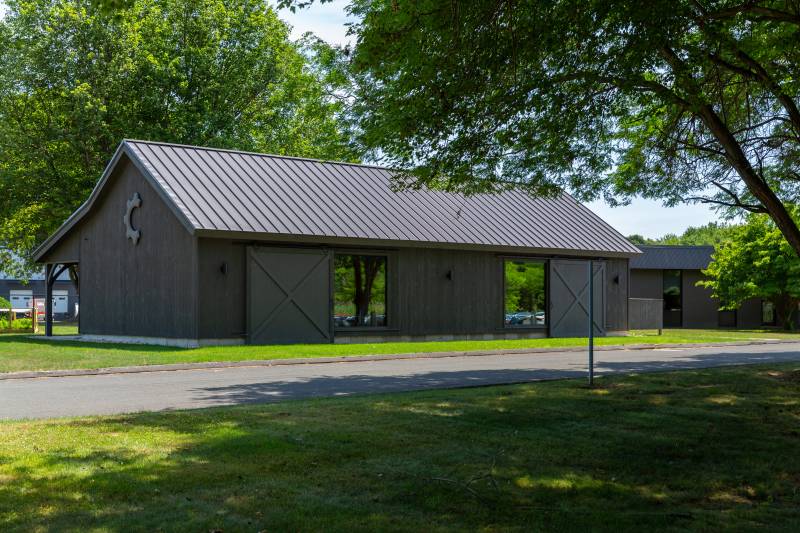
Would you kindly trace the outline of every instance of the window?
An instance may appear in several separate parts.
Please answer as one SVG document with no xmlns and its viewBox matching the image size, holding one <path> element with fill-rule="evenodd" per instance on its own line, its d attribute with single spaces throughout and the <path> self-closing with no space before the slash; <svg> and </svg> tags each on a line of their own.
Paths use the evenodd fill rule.
<svg viewBox="0 0 800 533">
<path fill-rule="evenodd" d="M 682 283 L 682 274 L 680 270 L 665 270 L 663 273 L 663 294 L 664 310 L 669 311 L 680 311 L 682 308 L 681 287 Z"/>
<path fill-rule="evenodd" d="M 334 326 L 338 328 L 361 327 L 383 327 L 387 326 L 386 301 L 386 270 L 387 260 L 386 256 L 372 255 L 355 255 L 335 254 L 334 259 Z"/>
<path fill-rule="evenodd" d="M 767 301 L 762 301 L 762 325 L 776 325 L 777 321 L 776 320 L 775 308 L 773 302 Z"/>
<path fill-rule="evenodd" d="M 546 323 L 546 312 L 545 263 L 540 261 L 506 260 L 504 264 L 504 307 L 505 315 L 504 322 L 507 327 L 544 327 Z"/>
</svg>

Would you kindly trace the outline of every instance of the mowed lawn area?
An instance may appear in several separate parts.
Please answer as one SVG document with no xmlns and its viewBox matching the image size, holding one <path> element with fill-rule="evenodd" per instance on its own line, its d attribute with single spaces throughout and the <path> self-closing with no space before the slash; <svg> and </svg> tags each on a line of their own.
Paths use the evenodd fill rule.
<svg viewBox="0 0 800 533">
<path fill-rule="evenodd" d="M 276 404 L 92 418 L 0 423 L 0 531 L 408 531 L 509 530 L 621 531 L 746 530 L 797 531 L 800 509 L 800 363 L 600 378 L 594 390 L 574 380 L 507 386 L 287 402 Z"/>
<path fill-rule="evenodd" d="M 146 345 L 98 343 L 48 340 L 40 336 L 34 338 L 28 334 L 2 334 L 0 338 L 0 372 L 97 368 L 143 365 L 221 361 L 263 360 L 270 359 L 350 356 L 387 354 L 516 349 L 525 348 L 567 347 L 586 346 L 586 338 L 553 338 L 506 340 L 429 342 L 398 342 L 363 344 L 335 344 L 205 347 L 193 349 Z M 800 334 L 791 334 L 775 331 L 749 330 L 677 330 L 665 330 L 661 336 L 654 331 L 635 331 L 625 337 L 606 337 L 596 339 L 596 345 L 625 345 L 647 343 L 680 343 L 725 342 L 770 339 L 800 340 Z M 78 333 L 76 327 L 62 326 L 55 329 L 56 334 L 66 335 Z"/>
</svg>

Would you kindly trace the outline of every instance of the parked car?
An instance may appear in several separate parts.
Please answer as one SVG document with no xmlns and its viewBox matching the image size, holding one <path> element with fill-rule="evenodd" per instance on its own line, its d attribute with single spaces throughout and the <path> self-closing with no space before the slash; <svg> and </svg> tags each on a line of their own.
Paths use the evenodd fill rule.
<svg viewBox="0 0 800 533">
<path fill-rule="evenodd" d="M 533 313 L 529 312 L 518 312 L 511 315 L 510 321 L 507 323 L 510 325 L 533 325 Z"/>
<path fill-rule="evenodd" d="M 534 325 L 545 325 L 546 316 L 544 311 L 531 312 L 525 311 L 521 311 L 516 313 L 507 313 L 505 316 L 505 325 L 512 325 L 527 326 Z"/>
</svg>

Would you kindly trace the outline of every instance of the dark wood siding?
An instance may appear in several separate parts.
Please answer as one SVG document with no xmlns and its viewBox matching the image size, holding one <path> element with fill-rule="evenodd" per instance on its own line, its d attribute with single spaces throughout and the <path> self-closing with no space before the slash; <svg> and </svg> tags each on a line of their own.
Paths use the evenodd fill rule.
<svg viewBox="0 0 800 533">
<path fill-rule="evenodd" d="M 235 242 L 204 238 L 198 240 L 199 296 L 199 338 L 204 339 L 245 338 L 246 334 L 245 312 L 246 308 L 246 283 L 245 244 Z"/>
<path fill-rule="evenodd" d="M 630 298 L 638 298 L 663 299 L 663 275 L 661 270 L 633 269 L 630 272 Z"/>
<path fill-rule="evenodd" d="M 742 328 L 759 328 L 762 324 L 762 300 L 758 298 L 754 298 L 746 301 L 737 309 L 737 327 Z"/>
<path fill-rule="evenodd" d="M 704 277 L 699 270 L 682 270 L 683 316 L 683 327 L 690 328 L 716 328 L 719 324 L 719 303 L 717 299 L 713 298 L 711 289 L 704 288 L 696 285 Z"/>
<path fill-rule="evenodd" d="M 497 333 L 503 330 L 502 291 L 502 263 L 499 257 L 491 253 L 421 249 L 404 249 L 397 252 L 395 287 L 388 295 L 396 297 L 395 307 L 397 316 L 389 318 L 390 327 L 398 329 L 405 335 L 463 334 Z M 452 272 L 451 279 L 448 278 L 448 272 Z"/>
<path fill-rule="evenodd" d="M 195 240 L 127 158 L 123 157 L 90 215 L 72 230 L 80 234 L 81 332 L 85 334 L 120 335 L 196 339 L 196 287 Z M 141 238 L 136 246 L 127 238 L 123 220 L 127 201 L 136 191 L 141 195 L 142 205 L 133 215 L 133 223 L 141 232 Z"/>
<path fill-rule="evenodd" d="M 412 336 L 435 335 L 470 335 L 529 332 L 528 329 L 511 330 L 503 327 L 503 256 L 489 252 L 436 250 L 427 248 L 382 250 L 373 251 L 388 254 L 388 328 L 338 332 L 349 335 L 397 335 Z M 199 339 L 243 339 L 247 333 L 245 312 L 247 297 L 245 256 L 246 246 L 254 243 L 250 241 L 233 241 L 201 238 L 198 242 L 199 288 Z M 627 330 L 627 307 L 628 287 L 627 260 L 607 260 L 607 318 L 608 330 Z M 335 249 L 343 253 L 369 253 L 371 249 Z M 227 272 L 221 272 L 224 262 Z M 618 274 L 620 283 L 613 281 Z M 258 242 L 266 246 L 274 243 Z"/>
<path fill-rule="evenodd" d="M 606 263 L 607 303 L 606 316 L 606 329 L 609 331 L 624 331 L 628 329 L 628 310 L 629 282 L 628 267 L 629 261 L 626 259 L 608 259 Z"/>
<path fill-rule="evenodd" d="M 66 236 L 43 257 L 40 262 L 53 263 L 72 263 L 80 261 L 80 244 L 81 242 L 80 231 L 75 231 Z"/>
</svg>

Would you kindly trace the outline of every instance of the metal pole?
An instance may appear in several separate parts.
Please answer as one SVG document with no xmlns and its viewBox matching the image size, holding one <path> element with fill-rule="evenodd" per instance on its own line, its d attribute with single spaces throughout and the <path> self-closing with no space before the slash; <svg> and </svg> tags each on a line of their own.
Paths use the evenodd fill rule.
<svg viewBox="0 0 800 533">
<path fill-rule="evenodd" d="M 589 335 L 588 339 L 589 353 L 589 385 L 593 387 L 594 369 L 593 370 L 594 363 L 594 288 L 594 275 L 593 260 L 589 260 Z"/>
<path fill-rule="evenodd" d="M 53 279 L 53 272 L 55 268 L 55 265 L 48 263 L 45 266 L 45 336 L 51 337 L 53 333 L 53 304 L 52 299 Z"/>
</svg>

